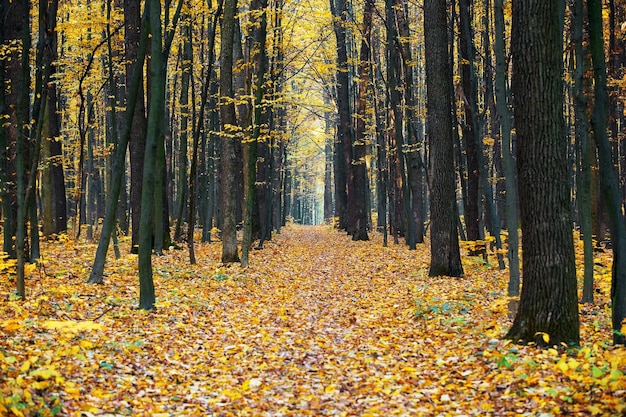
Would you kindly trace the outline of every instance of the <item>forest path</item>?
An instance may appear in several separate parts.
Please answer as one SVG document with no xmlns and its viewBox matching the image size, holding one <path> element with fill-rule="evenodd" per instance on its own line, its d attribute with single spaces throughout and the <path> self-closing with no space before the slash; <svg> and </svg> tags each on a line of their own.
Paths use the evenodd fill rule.
<svg viewBox="0 0 626 417">
<path fill-rule="evenodd" d="M 403 244 L 383 248 L 380 242 L 352 242 L 349 237 L 328 227 L 290 226 L 268 243 L 264 250 L 254 252 L 250 270 L 239 276 L 244 288 L 237 288 L 237 309 L 226 301 L 213 311 L 219 319 L 206 324 L 221 329 L 210 337 L 216 362 L 232 364 L 225 368 L 214 367 L 208 372 L 214 379 L 227 379 L 234 389 L 212 391 L 212 403 L 228 408 L 237 403 L 252 414 L 287 415 L 428 415 L 438 410 L 468 410 L 463 404 L 472 403 L 476 415 L 483 411 L 480 398 L 488 395 L 481 386 L 484 369 L 473 366 L 475 344 L 462 351 L 462 334 L 472 320 L 470 313 L 474 305 L 480 307 L 494 299 L 496 292 L 489 295 L 487 290 L 496 281 L 484 280 L 478 284 L 484 293 L 476 301 L 456 279 L 427 277 L 429 255 L 427 245 L 421 245 L 418 251 L 407 251 Z M 417 307 L 416 298 L 429 299 Z M 230 292 L 232 288 L 219 286 L 217 290 Z M 496 326 L 490 325 L 493 335 L 497 334 Z M 415 317 L 418 310 L 423 319 Z"/>
<path fill-rule="evenodd" d="M 254 268 L 260 273 L 256 286 L 250 287 L 250 297 L 238 311 L 248 314 L 246 322 L 224 323 L 224 327 L 245 325 L 245 332 L 253 337 L 243 341 L 247 363 L 255 371 L 244 374 L 264 388 L 262 409 L 275 410 L 283 408 L 296 414 L 310 412 L 314 414 L 360 414 L 368 410 L 386 414 L 394 410 L 407 412 L 416 407 L 422 394 L 410 400 L 391 396 L 397 390 L 410 387 L 404 380 L 411 368 L 435 360 L 426 356 L 422 345 L 434 342 L 421 336 L 413 321 L 416 277 L 423 274 L 426 266 L 414 253 L 385 248 L 370 242 L 351 242 L 349 237 L 325 227 L 309 227 L 293 226 L 274 238 L 264 251 L 255 253 L 265 258 L 265 250 L 271 253 L 272 260 L 266 272 L 261 265 Z"/>
<path fill-rule="evenodd" d="M 250 268 L 220 265 L 221 243 L 197 244 L 198 265 L 189 265 L 186 250 L 172 250 L 152 259 L 158 309 L 149 312 L 137 310 L 137 256 L 128 254 L 129 239 L 122 239 L 124 257 L 116 261 L 110 254 L 104 285 L 86 285 L 96 244 L 44 242 L 44 264 L 27 279 L 28 299 L 24 303 L 9 296 L 14 284 L 8 274 L 0 274 L 0 290 L 7 301 L 0 303 L 0 357 L 0 415 L 21 415 L 10 411 L 12 407 L 26 415 L 48 409 L 67 416 L 329 416 L 538 415 L 587 415 L 590 407 L 594 415 L 621 415 L 626 408 L 626 369 L 626 351 L 609 348 L 608 299 L 586 309 L 581 319 L 581 338 L 586 344 L 584 349 L 565 354 L 554 349 L 543 350 L 516 346 L 501 339 L 511 322 L 507 319 L 506 272 L 483 264 L 481 259 L 464 257 L 465 278 L 428 277 L 428 244 L 410 252 L 403 244 L 383 248 L 380 235 L 373 233 L 371 242 L 352 242 L 349 237 L 326 226 L 310 227 L 291 225 L 265 244 L 265 249 L 251 252 Z M 609 294 L 610 272 L 598 281 L 599 298 Z"/>
</svg>

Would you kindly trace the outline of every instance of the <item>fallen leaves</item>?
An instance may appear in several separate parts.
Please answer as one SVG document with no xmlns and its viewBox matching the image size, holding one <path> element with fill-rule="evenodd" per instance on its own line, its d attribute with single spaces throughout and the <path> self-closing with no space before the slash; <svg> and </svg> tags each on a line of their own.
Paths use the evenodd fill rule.
<svg viewBox="0 0 626 417">
<path fill-rule="evenodd" d="M 0 305 L 0 328 L 7 337 L 0 340 L 0 415 L 261 415 L 274 416 L 341 415 L 558 415 L 563 414 L 622 415 L 626 408 L 626 349 L 609 345 L 609 275 L 599 277 L 597 304 L 581 307 L 581 349 L 537 349 L 500 340 L 510 325 L 507 315 L 511 300 L 505 296 L 507 274 L 477 258 L 464 258 L 465 278 L 427 277 L 429 253 L 426 244 L 411 252 L 403 246 L 381 247 L 380 242 L 351 242 L 348 237 L 324 227 L 291 227 L 251 254 L 250 268 L 220 265 L 220 244 L 202 244 L 196 249 L 199 265 L 188 265 L 185 251 L 171 251 L 154 259 L 157 310 L 149 312 L 137 310 L 136 256 L 128 255 L 119 260 L 109 259 L 104 285 L 89 285 L 74 277 L 87 278 L 94 245 L 45 244 L 45 274 L 34 270 L 26 286 L 30 293 L 26 303 L 11 299 Z M 12 286 L 5 274 L 0 279 L 0 291 L 10 292 Z"/>
</svg>

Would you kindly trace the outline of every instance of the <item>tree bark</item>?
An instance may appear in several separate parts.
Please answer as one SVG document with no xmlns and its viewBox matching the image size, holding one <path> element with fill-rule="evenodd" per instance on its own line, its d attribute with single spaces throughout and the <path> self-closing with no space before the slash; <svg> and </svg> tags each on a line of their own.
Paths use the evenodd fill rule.
<svg viewBox="0 0 626 417">
<path fill-rule="evenodd" d="M 249 261 L 249 252 L 251 248 L 253 232 L 253 211 L 257 208 L 256 201 L 256 188 L 258 145 L 260 140 L 267 141 L 268 129 L 262 126 L 262 113 L 267 110 L 263 110 L 263 102 L 265 91 L 264 85 L 268 61 L 266 51 L 267 21 L 267 0 L 254 0 L 250 6 L 253 16 L 257 13 L 258 17 L 254 21 L 254 28 L 252 32 L 251 59 L 254 77 L 252 82 L 254 100 L 253 111 L 252 136 L 243 144 L 244 158 L 244 223 L 241 265 L 247 268 Z"/>
<path fill-rule="evenodd" d="M 29 54 L 21 52 L 30 50 L 30 27 L 28 18 L 30 9 L 28 1 L 20 0 L 7 4 L 3 2 L 2 10 L 3 26 L 3 45 L 12 45 L 7 49 L 8 57 L 2 60 L 4 81 L 2 85 L 5 111 L 8 117 L 0 128 L 4 131 L 4 136 L 7 141 L 6 148 L 9 158 L 8 171 L 4 173 L 8 178 L 4 197 L 8 197 L 11 202 L 8 206 L 9 212 L 5 214 L 10 222 L 5 221 L 5 245 L 9 249 L 8 253 L 14 253 L 17 258 L 17 294 L 24 301 L 25 293 L 24 267 L 26 259 L 26 188 L 28 139 L 29 135 L 26 127 L 29 123 L 29 97 L 30 89 Z M 11 242 L 7 245 L 8 238 Z"/>
<path fill-rule="evenodd" d="M 449 81 L 450 72 L 448 56 L 446 3 L 438 0 L 424 0 L 424 15 L 428 17 L 424 22 L 426 63 L 428 135 L 430 142 L 431 162 L 430 160 L 431 174 L 431 262 L 429 276 L 444 275 L 458 277 L 463 275 L 458 238 L 457 227 L 453 148 L 452 100 Z"/>
<path fill-rule="evenodd" d="M 626 317 L 626 224 L 621 202 L 621 194 L 617 175 L 613 167 L 611 156 L 611 146 L 607 134 L 607 121 L 609 102 L 607 83 L 606 60 L 605 62 L 602 22 L 602 2 L 598 0 L 587 0 L 589 24 L 590 50 L 593 64 L 595 87 L 595 101 L 591 121 L 599 159 L 601 188 L 609 217 L 613 252 L 612 281 L 611 295 L 612 307 L 613 340 L 615 344 L 626 345 L 626 336 L 622 330 Z"/>
<path fill-rule="evenodd" d="M 362 29 L 362 38 L 358 76 L 358 94 L 356 106 L 356 128 L 353 146 L 354 159 L 351 164 L 353 183 L 352 191 L 354 194 L 352 211 L 354 232 L 351 239 L 355 241 L 369 241 L 367 230 L 368 224 L 368 214 L 367 210 L 369 197 L 369 191 L 367 179 L 367 173 L 366 156 L 367 150 L 365 133 L 366 121 L 367 99 L 370 81 L 370 70 L 372 14 L 375 6 L 373 0 L 365 0 Z"/>
<path fill-rule="evenodd" d="M 155 190 L 159 183 L 156 177 L 162 173 L 157 170 L 159 141 L 162 141 L 162 123 L 164 119 L 165 106 L 165 81 L 164 77 L 161 20 L 160 14 L 161 6 L 159 0 L 148 0 L 145 7 L 148 8 L 148 17 L 151 39 L 150 43 L 151 58 L 150 62 L 151 88 L 144 163 L 140 220 L 139 229 L 139 243 L 138 254 L 140 293 L 139 308 L 146 310 L 154 309 L 155 297 L 151 260 L 152 254 L 152 239 L 154 235 L 155 195 Z"/>
<path fill-rule="evenodd" d="M 534 342 L 540 345 L 579 344 L 578 302 L 571 215 L 570 179 L 567 149 L 568 144 L 564 135 L 562 71 L 564 3 L 560 0 L 513 0 L 512 42 L 513 72 L 512 87 L 518 144 L 518 167 L 522 234 L 524 277 L 518 312 L 506 337 L 517 342 Z"/>
<path fill-rule="evenodd" d="M 141 207 L 141 189 L 143 182 L 143 170 L 146 134 L 146 117 L 144 79 L 142 75 L 138 89 L 137 102 L 132 120 L 132 127 L 129 145 L 130 161 L 130 196 L 131 218 L 131 253 L 137 253 Z M 126 79 L 127 91 L 132 88 L 131 79 L 134 67 L 138 61 L 138 52 L 140 41 L 141 13 L 139 0 L 124 0 L 124 22 L 125 28 L 124 37 L 126 60 Z"/>
<path fill-rule="evenodd" d="M 593 276 L 594 270 L 591 213 L 591 154 L 595 154 L 589 140 L 589 121 L 587 115 L 587 101 L 584 88 L 584 75 L 587 69 L 583 41 L 584 13 L 584 0 L 575 0 L 571 6 L 572 12 L 572 33 L 571 38 L 573 45 L 573 87 L 577 160 L 578 166 L 576 174 L 576 197 L 580 222 L 580 230 L 584 248 L 584 267 L 583 290 L 581 301 L 585 303 L 593 303 L 594 294 L 593 287 Z"/>
<path fill-rule="evenodd" d="M 347 5 L 345 0 L 331 0 L 331 9 L 334 20 L 334 30 L 337 42 L 336 96 L 338 115 L 337 135 L 335 145 L 335 166 L 334 170 L 335 190 L 335 215 L 339 220 L 339 228 L 351 232 L 351 228 L 348 222 L 348 206 L 350 175 L 349 176 L 352 148 L 352 131 L 350 105 L 348 63 L 346 24 L 347 24 Z"/>
<path fill-rule="evenodd" d="M 123 184 L 126 151 L 134 131 L 134 118 L 137 114 L 136 109 L 139 102 L 144 98 L 138 97 L 143 85 L 143 74 L 144 60 L 148 43 L 147 22 L 147 16 L 144 16 L 144 23 L 135 61 L 132 66 L 132 72 L 129 78 L 127 105 L 125 116 L 124 131 L 115 147 L 110 191 L 108 196 L 106 213 L 103 222 L 100 237 L 88 283 L 102 283 L 106 256 L 111 237 L 114 232 L 116 221 L 116 208 L 119 203 L 119 197 Z"/>
<path fill-rule="evenodd" d="M 391 114 L 390 133 L 394 136 L 388 141 L 395 144 L 394 158 L 395 186 L 393 193 L 396 199 L 394 206 L 396 210 L 395 225 L 396 237 L 403 234 L 410 249 L 416 249 L 416 234 L 415 217 L 413 213 L 410 183 L 410 160 L 404 134 L 404 118 L 405 114 L 402 90 L 406 90 L 407 86 L 402 84 L 402 66 L 400 36 L 398 28 L 397 8 L 403 7 L 399 0 L 387 0 L 386 5 L 387 33 L 387 70 L 388 100 Z"/>
<path fill-rule="evenodd" d="M 520 275 L 519 264 L 518 206 L 517 179 L 511 139 L 511 123 L 506 82 L 507 78 L 507 64 L 505 56 L 505 28 L 504 21 L 503 0 L 495 0 L 494 4 L 495 38 L 495 54 L 496 66 L 495 83 L 496 107 L 500 124 L 500 132 L 502 144 L 502 159 L 505 179 L 506 199 L 506 225 L 508 233 L 508 253 L 509 267 L 508 296 L 519 296 Z"/>
<path fill-rule="evenodd" d="M 188 183 L 194 179 L 188 175 L 187 168 L 188 168 L 187 159 L 189 128 L 189 123 L 191 112 L 196 110 L 189 107 L 189 91 L 192 74 L 193 55 L 192 44 L 191 16 L 184 16 L 183 21 L 182 32 L 183 40 L 181 88 L 179 101 L 181 114 L 178 161 L 178 190 L 176 214 L 176 222 L 174 236 L 174 241 L 180 241 L 182 234 L 182 225 L 185 215 L 185 203 L 187 200 Z"/>
<path fill-rule="evenodd" d="M 48 186 L 42 193 L 46 195 L 43 211 L 48 212 L 49 220 L 44 225 L 43 236 L 62 233 L 67 230 L 67 207 L 63 166 L 62 142 L 60 136 L 60 123 L 57 104 L 58 100 L 56 82 L 47 82 L 42 87 L 45 91 L 42 107 L 41 122 L 43 129 L 42 134 L 45 139 L 42 143 L 43 149 L 46 153 L 46 158 L 42 172 L 42 177 Z M 39 42 L 43 44 L 43 54 L 40 66 L 45 73 L 44 77 L 49 80 L 54 78 L 56 72 L 57 46 L 57 38 L 56 25 L 58 5 L 58 0 L 40 2 L 39 23 L 41 29 Z"/>
<path fill-rule="evenodd" d="M 221 176 L 220 193 L 222 208 L 222 262 L 226 264 L 239 261 L 237 242 L 236 219 L 236 209 L 237 195 L 236 188 L 238 173 L 236 169 L 235 152 L 235 142 L 238 138 L 239 130 L 236 124 L 232 74 L 233 66 L 233 48 L 235 24 L 235 15 L 237 7 L 237 0 L 224 0 L 221 33 L 220 100 L 220 112 L 222 127 L 220 152 L 221 150 L 220 166 Z"/>
<path fill-rule="evenodd" d="M 474 71 L 474 57 L 473 32 L 471 27 L 472 9 L 473 0 L 459 0 L 459 21 L 460 31 L 459 40 L 461 85 L 464 116 L 462 127 L 463 142 L 465 147 L 467 178 L 467 192 L 464 217 L 466 229 L 466 236 L 469 241 L 476 241 L 482 238 L 479 215 L 480 215 L 479 205 L 480 197 L 479 185 L 480 173 L 477 137 L 478 133 L 477 108 L 477 95 Z M 480 251 L 474 251 L 469 252 L 477 255 Z"/>
</svg>

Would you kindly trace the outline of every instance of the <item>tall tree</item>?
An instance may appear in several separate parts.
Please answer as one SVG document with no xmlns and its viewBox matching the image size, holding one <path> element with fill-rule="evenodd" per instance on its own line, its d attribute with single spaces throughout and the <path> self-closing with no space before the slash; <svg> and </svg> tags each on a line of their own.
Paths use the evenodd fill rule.
<svg viewBox="0 0 626 417">
<path fill-rule="evenodd" d="M 238 173 L 236 169 L 235 142 L 238 138 L 239 130 L 236 125 L 236 119 L 233 89 L 233 50 L 235 23 L 235 15 L 237 7 L 237 0 L 224 0 L 221 31 L 220 66 L 220 112 L 222 127 L 220 142 L 221 146 L 220 171 L 221 178 L 220 191 L 222 214 L 222 263 L 233 263 L 239 261 L 237 242 L 236 219 L 237 197 L 236 186 Z"/>
<path fill-rule="evenodd" d="M 29 55 L 21 53 L 22 49 L 29 47 L 22 42 L 29 40 L 30 28 L 28 22 L 28 2 L 20 0 L 13 2 L 0 2 L 0 17 L 3 23 L 0 27 L 0 40 L 7 54 L 0 62 L 0 106 L 1 114 L 8 116 L 7 121 L 0 126 L 0 164 L 2 179 L 3 230 L 4 238 L 3 251 L 14 257 L 16 256 L 15 236 L 17 228 L 16 147 L 23 123 L 18 121 L 19 117 L 25 117 L 28 112 L 28 96 L 29 88 L 22 88 L 21 83 L 25 71 L 22 71 L 24 57 Z"/>
<path fill-rule="evenodd" d="M 267 0 L 253 0 L 250 7 L 253 16 L 259 16 L 253 19 L 252 42 L 250 49 L 254 77 L 251 85 L 253 89 L 252 94 L 254 98 L 252 117 L 252 135 L 243 145 L 244 167 L 244 223 L 241 264 L 245 267 L 249 264 L 249 251 L 251 247 L 253 230 L 253 211 L 257 208 L 256 201 L 256 188 L 258 145 L 262 135 L 267 136 L 267 127 L 263 127 L 262 120 L 265 78 L 268 64 L 266 49 L 267 23 Z"/>
<path fill-rule="evenodd" d="M 203 137 L 205 143 L 207 134 L 203 133 L 205 120 L 205 112 L 207 105 L 212 108 L 210 101 L 216 94 L 210 91 L 213 86 L 214 89 L 216 84 L 214 81 L 215 41 L 219 17 L 221 16 L 222 10 L 222 1 L 220 0 L 214 13 L 212 21 L 209 26 L 208 44 L 207 48 L 208 56 L 208 64 L 205 78 L 205 82 L 201 96 L 201 103 L 193 133 L 193 157 L 192 155 L 189 189 L 188 214 L 188 219 L 192 219 L 188 222 L 187 237 L 187 242 L 190 261 L 191 265 L 196 263 L 193 237 L 195 228 L 195 220 L 196 193 L 195 191 L 198 180 L 197 172 L 200 137 Z M 214 180 L 213 172 L 209 172 L 208 168 L 213 166 L 212 161 L 204 171 L 205 174 L 209 175 L 209 184 L 206 189 L 206 200 L 212 200 L 212 192 Z M 207 207 L 204 228 L 205 231 L 210 229 L 209 226 L 212 219 L 212 201 L 206 201 Z M 214 148 L 214 140 L 211 139 L 207 153 L 211 159 L 213 152 L 210 151 Z M 211 126 L 212 122 L 209 120 L 209 130 L 214 131 Z M 202 150 L 206 149 L 206 144 L 203 144 Z M 210 120 L 213 115 L 209 115 Z"/>
<path fill-rule="evenodd" d="M 188 183 L 194 180 L 188 176 L 188 163 L 187 159 L 189 130 L 191 112 L 196 110 L 191 108 L 189 101 L 190 85 L 192 78 L 193 52 L 192 47 L 193 37 L 191 16 L 185 15 L 183 18 L 183 23 L 181 27 L 182 44 L 182 54 L 180 98 L 179 101 L 181 114 L 180 117 L 180 128 L 178 162 L 178 183 L 177 187 L 178 193 L 176 213 L 176 223 L 174 235 L 174 240 L 179 241 L 182 236 L 182 225 L 185 215 L 185 203 L 187 199 L 187 195 Z"/>
<path fill-rule="evenodd" d="M 578 299 L 571 216 L 570 180 L 567 150 L 568 144 L 564 134 L 562 73 L 563 69 L 563 26 L 564 4 L 563 0 L 513 0 L 513 9 L 511 50 L 513 58 L 512 88 L 518 145 L 517 167 L 520 196 L 520 215 L 522 231 L 523 261 L 524 276 L 518 312 L 506 337 L 515 341 L 557 344 L 579 344 Z"/>
<path fill-rule="evenodd" d="M 401 65 L 406 118 L 407 146 L 405 151 L 406 167 L 406 174 L 408 185 L 406 190 L 410 192 L 411 203 L 409 207 L 412 213 L 407 213 L 408 218 L 414 222 L 414 231 L 409 227 L 410 238 L 408 243 L 410 248 L 414 248 L 416 243 L 423 243 L 424 239 L 426 212 L 424 182 L 424 166 L 421 149 L 423 149 L 423 129 L 422 120 L 418 113 L 419 107 L 416 91 L 418 87 L 415 83 L 414 73 L 415 69 L 413 54 L 411 49 L 408 7 L 406 0 L 399 1 L 395 0 L 397 4 L 393 7 L 397 29 L 399 36 L 396 41 L 401 55 Z"/>
<path fill-rule="evenodd" d="M 477 86 L 474 65 L 474 51 L 472 23 L 473 0 L 459 0 L 459 19 L 460 33 L 459 37 L 461 86 L 464 118 L 462 125 L 462 134 L 465 147 L 467 182 L 467 194 L 464 200 L 465 211 L 464 215 L 467 240 L 476 241 L 482 239 L 479 203 L 480 199 L 480 190 L 479 186 L 480 174 L 479 158 L 477 100 Z"/>
<path fill-rule="evenodd" d="M 593 259 L 592 225 L 591 210 L 591 155 L 596 156 L 589 139 L 589 122 L 587 114 L 587 101 L 585 91 L 584 74 L 586 70 L 586 55 L 583 40 L 584 16 L 584 0 L 576 0 L 570 5 L 572 15 L 571 32 L 571 39 L 573 46 L 573 57 L 572 62 L 574 107 L 577 162 L 576 179 L 576 196 L 580 226 L 581 237 L 584 245 L 584 268 L 583 291 L 581 299 L 583 303 L 592 303 L 594 298 L 593 283 L 594 264 Z"/>
<path fill-rule="evenodd" d="M 3 172 L 3 199 L 5 214 L 4 232 L 6 252 L 16 255 L 18 263 L 17 268 L 17 293 L 23 300 L 25 296 L 24 264 L 26 257 L 26 186 L 28 140 L 30 79 L 29 64 L 30 35 L 29 14 L 30 9 L 28 1 L 20 0 L 2 4 L 2 45 L 7 54 L 2 61 L 2 95 L 3 114 L 7 114 L 7 118 L 0 128 L 3 141 L 2 156 L 4 157 L 2 163 L 7 170 Z M 4 202 L 5 197 L 10 203 Z"/>
<path fill-rule="evenodd" d="M 124 130 L 118 142 L 115 146 L 110 190 L 107 198 L 107 206 L 99 241 L 88 283 L 102 283 L 105 262 L 109 244 L 116 225 L 116 210 L 123 185 L 124 171 L 126 152 L 134 130 L 134 119 L 137 115 L 136 111 L 139 101 L 144 99 L 140 95 L 140 91 L 143 91 L 143 70 L 148 41 L 147 11 L 145 11 L 142 23 L 140 42 L 137 50 L 136 61 L 131 65 L 132 73 L 127 79 L 128 85 L 127 105 L 124 122 Z"/>
<path fill-rule="evenodd" d="M 395 206 L 398 214 L 395 222 L 397 226 L 402 225 L 402 230 L 405 234 L 406 242 L 410 249 L 416 249 L 416 224 L 413 212 L 410 183 L 411 183 L 410 156 L 406 144 L 404 130 L 405 108 L 407 103 L 403 103 L 402 86 L 402 79 L 403 75 L 402 68 L 403 63 L 402 54 L 402 43 L 399 29 L 403 16 L 400 12 L 403 4 L 398 0 L 386 0 L 387 35 L 387 65 L 388 103 L 391 117 L 389 129 L 392 136 L 388 142 L 395 144 L 394 156 L 395 188 L 393 192 L 396 198 Z M 404 88 L 405 92 L 409 87 L 405 83 Z M 404 220 L 401 224 L 400 219 Z"/>
<path fill-rule="evenodd" d="M 60 121 L 58 111 L 58 98 L 56 82 L 47 82 L 42 87 L 45 91 L 42 107 L 42 118 L 41 122 L 43 139 L 42 144 L 42 153 L 45 149 L 45 159 L 42 171 L 42 181 L 47 185 L 42 190 L 43 214 L 47 212 L 48 222 L 43 221 L 43 234 L 61 233 L 67 230 L 67 207 L 65 189 L 65 180 L 64 176 L 62 142 L 60 136 Z M 43 77 L 48 80 L 53 80 L 56 72 L 57 48 L 57 34 L 56 27 L 58 4 L 58 0 L 40 1 L 39 23 L 40 31 L 39 43 L 43 45 L 41 62 L 38 66 L 44 70 Z"/>
<path fill-rule="evenodd" d="M 459 277 L 463 275 L 457 229 L 455 182 L 453 150 L 452 97 L 449 78 L 451 74 L 448 58 L 448 39 L 446 3 L 438 0 L 424 0 L 424 24 L 427 94 L 427 131 L 430 143 L 431 191 L 431 262 L 429 274 L 433 276 L 443 275 Z"/>
<path fill-rule="evenodd" d="M 349 84 L 350 80 L 348 69 L 347 29 L 346 29 L 348 13 L 346 0 L 330 0 L 331 11 L 334 19 L 334 29 L 337 45 L 336 99 L 338 115 L 338 123 L 336 132 L 334 176 L 335 184 L 335 215 L 339 220 L 339 228 L 350 231 L 347 216 L 349 185 L 349 175 L 351 158 L 352 136 L 352 126 L 351 121 Z"/>
<path fill-rule="evenodd" d="M 350 208 L 352 218 L 353 229 L 352 240 L 369 240 L 367 231 L 368 223 L 368 206 L 369 194 L 366 158 L 367 145 L 366 140 L 366 120 L 367 100 L 370 81 L 370 69 L 372 16 L 374 8 L 374 0 L 365 0 L 363 16 L 362 35 L 358 79 L 358 94 L 356 106 L 357 119 L 353 147 L 354 158 L 351 164 L 353 185 L 351 198 L 352 204 Z"/>
<path fill-rule="evenodd" d="M 611 241 L 613 250 L 612 287 L 611 291 L 612 309 L 613 340 L 615 344 L 626 344 L 626 336 L 622 330 L 626 317 L 626 225 L 625 218 L 622 208 L 618 177 L 614 169 L 611 157 L 611 147 L 607 134 L 607 125 L 609 101 L 602 23 L 602 0 L 588 0 L 587 5 L 589 24 L 590 49 L 592 58 L 595 84 L 595 99 L 591 123 L 597 148 L 600 168 L 600 180 L 603 195 L 610 221 Z"/>
<path fill-rule="evenodd" d="M 494 44 L 496 66 L 495 81 L 496 108 L 500 123 L 500 133 L 502 144 L 502 160 L 505 179 L 506 201 L 506 225 L 508 233 L 508 249 L 509 271 L 508 296 L 519 296 L 520 275 L 519 270 L 519 263 L 518 208 L 517 187 L 515 166 L 511 141 L 511 121 L 509 107 L 509 96 L 507 92 L 507 63 L 505 49 L 505 25 L 503 0 L 495 0 L 494 7 L 495 45 Z"/>
<path fill-rule="evenodd" d="M 131 221 L 131 252 L 137 253 L 141 203 L 141 189 L 143 181 L 143 166 L 146 135 L 146 116 L 144 78 L 142 76 L 138 88 L 137 103 L 134 111 L 131 134 L 129 145 L 130 163 L 130 199 Z M 134 67 L 138 61 L 138 53 L 140 41 L 141 17 L 141 2 L 137 0 L 124 0 L 124 44 L 125 48 L 127 99 L 128 99 L 128 91 L 131 87 L 131 79 Z"/>
<path fill-rule="evenodd" d="M 150 47 L 151 56 L 150 65 L 151 84 L 146 143 L 144 158 L 144 163 L 140 220 L 139 229 L 139 242 L 138 255 L 140 291 L 139 308 L 146 310 L 154 309 L 155 296 L 153 280 L 151 259 L 152 255 L 155 215 L 160 208 L 160 201 L 155 198 L 155 191 L 159 184 L 158 177 L 162 174 L 157 170 L 159 142 L 163 140 L 162 134 L 165 106 L 165 83 L 163 65 L 163 49 L 161 21 L 161 6 L 159 0 L 148 0 L 145 7 L 149 9 L 148 18 L 151 38 Z"/>
</svg>

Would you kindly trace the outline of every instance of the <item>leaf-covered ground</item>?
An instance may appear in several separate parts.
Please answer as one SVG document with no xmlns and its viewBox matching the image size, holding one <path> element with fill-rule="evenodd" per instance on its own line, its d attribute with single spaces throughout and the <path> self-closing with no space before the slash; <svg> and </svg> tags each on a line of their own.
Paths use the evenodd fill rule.
<svg viewBox="0 0 626 417">
<path fill-rule="evenodd" d="M 352 242 L 346 236 L 327 227 L 290 227 L 251 255 L 251 268 L 220 267 L 220 244 L 198 245 L 199 266 L 188 265 L 186 252 L 173 250 L 154 260 L 158 309 L 148 313 L 136 309 L 138 293 L 136 257 L 130 254 L 109 262 L 104 285 L 85 285 L 95 246 L 70 242 L 45 244 L 43 264 L 30 273 L 27 302 L 14 300 L 12 276 L 6 271 L 0 277 L 0 415 L 286 416 L 479 415 L 623 415 L 626 411 L 626 349 L 611 347 L 609 324 L 609 259 L 598 258 L 596 305 L 581 307 L 581 349 L 538 349 L 501 340 L 510 323 L 505 293 L 507 274 L 498 270 L 494 258 L 488 266 L 479 258 L 464 258 L 465 278 L 428 278 L 428 244 L 410 252 L 402 244 L 382 248 L 379 235 L 369 242 Z"/>
</svg>

